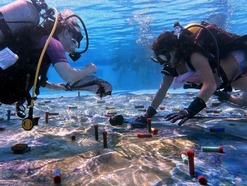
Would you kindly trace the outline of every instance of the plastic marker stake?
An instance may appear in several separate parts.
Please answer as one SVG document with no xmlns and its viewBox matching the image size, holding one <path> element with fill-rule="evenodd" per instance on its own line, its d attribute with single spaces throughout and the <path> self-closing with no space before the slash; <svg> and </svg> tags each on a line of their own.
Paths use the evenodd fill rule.
<svg viewBox="0 0 247 186">
<path fill-rule="evenodd" d="M 159 106 L 160 111 L 161 110 L 165 110 L 165 106 Z"/>
<path fill-rule="evenodd" d="M 152 128 L 152 133 L 153 135 L 157 135 L 158 133 L 158 129 L 154 128 Z"/>
<path fill-rule="evenodd" d="M 117 114 L 117 111 L 111 110 L 113 111 L 108 111 L 107 114 Z"/>
<path fill-rule="evenodd" d="M 24 154 L 26 152 L 31 151 L 29 150 L 32 148 L 28 147 L 28 144 L 20 143 L 18 144 L 17 144 L 11 147 L 11 151 L 12 150 L 14 154 Z"/>
<path fill-rule="evenodd" d="M 194 93 L 192 92 L 187 92 L 187 96 L 194 96 Z"/>
<path fill-rule="evenodd" d="M 45 122 L 48 123 L 49 117 L 50 116 L 60 115 L 58 114 L 60 113 L 52 112 L 54 113 L 50 112 L 46 111 L 48 112 L 45 112 Z"/>
<path fill-rule="evenodd" d="M 220 104 L 220 102 L 213 102 L 211 105 L 215 107 L 219 106 Z"/>
<path fill-rule="evenodd" d="M 201 148 L 203 152 L 216 152 L 223 153 L 224 151 L 223 150 L 223 146 L 216 147 L 206 146 L 202 146 Z"/>
<path fill-rule="evenodd" d="M 49 119 L 49 112 L 45 112 L 45 123 L 48 123 Z"/>
<path fill-rule="evenodd" d="M 151 118 L 147 118 L 147 122 L 148 130 L 149 133 L 152 133 L 151 126 Z"/>
<path fill-rule="evenodd" d="M 108 106 L 104 108 L 108 109 L 107 110 L 111 109 L 115 109 L 115 107 L 113 106 Z"/>
<path fill-rule="evenodd" d="M 105 131 L 103 131 L 102 135 L 103 133 L 103 144 L 104 148 L 107 148 L 107 132 Z"/>
<path fill-rule="evenodd" d="M 180 155 L 184 163 L 184 164 L 188 164 L 188 159 L 187 155 L 185 151 L 181 151 L 183 152 L 180 152 Z"/>
<path fill-rule="evenodd" d="M 0 131 L 3 131 L 7 128 L 5 126 L 1 126 L 0 129 Z"/>
<path fill-rule="evenodd" d="M 112 117 L 116 114 L 110 114 L 108 113 L 104 116 L 108 117 Z"/>
<path fill-rule="evenodd" d="M 219 113 L 223 111 L 221 109 L 217 109 L 213 111 L 215 112 L 213 113 Z"/>
<path fill-rule="evenodd" d="M 7 120 L 10 120 L 11 112 L 11 110 L 7 110 Z"/>
<path fill-rule="evenodd" d="M 187 152 L 189 167 L 189 172 L 191 176 L 194 176 L 195 174 L 194 159 L 194 151 L 192 150 L 188 150 Z"/>
<path fill-rule="evenodd" d="M 213 113 L 214 110 L 212 109 L 205 109 L 205 112 L 208 113 Z"/>
<path fill-rule="evenodd" d="M 144 108 L 144 105 L 136 105 L 135 108 Z"/>
<path fill-rule="evenodd" d="M 61 177 L 60 170 L 58 169 L 56 169 L 54 174 L 54 178 L 53 179 L 55 184 L 57 184 L 61 183 Z"/>
<path fill-rule="evenodd" d="M 137 133 L 137 137 L 140 138 L 151 138 L 152 136 L 152 134 L 148 133 Z"/>
<path fill-rule="evenodd" d="M 205 109 L 206 113 L 219 113 L 223 111 L 220 109 Z"/>
<path fill-rule="evenodd" d="M 70 137 L 73 142 L 76 138 L 75 134 L 73 132 Z"/>
<path fill-rule="evenodd" d="M 45 105 L 45 102 L 39 102 L 38 105 Z"/>
<path fill-rule="evenodd" d="M 49 115 L 52 116 L 59 115 L 59 113 L 53 112 L 49 112 Z"/>
<path fill-rule="evenodd" d="M 177 106 L 176 106 L 172 108 L 172 111 L 180 111 L 184 108 Z"/>
<path fill-rule="evenodd" d="M 105 103 L 105 100 L 97 100 L 97 103 Z"/>
<path fill-rule="evenodd" d="M 198 182 L 202 185 L 207 185 L 207 179 L 203 176 L 199 176 L 198 178 Z"/>
<path fill-rule="evenodd" d="M 98 141 L 98 125 L 94 125 L 95 133 L 95 140 Z"/>
<path fill-rule="evenodd" d="M 71 105 L 67 107 L 70 109 L 68 110 L 76 109 L 79 107 Z"/>
<path fill-rule="evenodd" d="M 130 124 L 132 129 L 137 128 L 146 128 L 147 127 L 146 124 L 141 123 L 143 122 L 138 122 L 132 121 L 128 123 Z"/>
<path fill-rule="evenodd" d="M 210 132 L 215 133 L 225 132 L 225 128 L 210 128 Z"/>
</svg>

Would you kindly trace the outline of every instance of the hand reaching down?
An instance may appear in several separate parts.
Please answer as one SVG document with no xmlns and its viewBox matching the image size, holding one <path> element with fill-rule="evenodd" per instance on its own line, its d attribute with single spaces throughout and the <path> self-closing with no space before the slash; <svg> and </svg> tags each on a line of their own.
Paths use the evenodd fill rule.
<svg viewBox="0 0 247 186">
<path fill-rule="evenodd" d="M 191 117 L 186 109 L 185 109 L 181 111 L 180 111 L 177 113 L 173 113 L 166 116 L 165 117 L 166 121 L 172 121 L 170 122 L 174 123 L 179 120 L 182 120 L 177 124 L 180 126 L 188 120 L 194 116 Z"/>
</svg>

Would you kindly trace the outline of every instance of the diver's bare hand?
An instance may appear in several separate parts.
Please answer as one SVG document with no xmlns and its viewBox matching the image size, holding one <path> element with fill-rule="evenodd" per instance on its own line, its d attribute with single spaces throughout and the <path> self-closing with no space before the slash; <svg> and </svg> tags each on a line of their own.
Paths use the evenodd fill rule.
<svg viewBox="0 0 247 186">
<path fill-rule="evenodd" d="M 97 72 L 97 68 L 95 64 L 91 63 L 89 64 L 85 67 L 88 71 L 90 73 L 88 74 L 93 74 Z"/>
</svg>

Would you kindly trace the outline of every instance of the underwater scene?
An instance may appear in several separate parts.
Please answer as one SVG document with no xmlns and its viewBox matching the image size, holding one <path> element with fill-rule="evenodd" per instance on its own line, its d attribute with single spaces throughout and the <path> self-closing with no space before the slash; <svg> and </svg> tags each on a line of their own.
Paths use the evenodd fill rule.
<svg viewBox="0 0 247 186">
<path fill-rule="evenodd" d="M 153 54 L 151 47 L 156 37 L 162 32 L 166 30 L 172 31 L 175 21 L 184 26 L 190 23 L 198 23 L 204 21 L 216 24 L 230 32 L 242 35 L 246 34 L 247 22 L 246 16 L 247 6 L 245 0 L 175 0 L 86 0 L 80 1 L 46 0 L 47 5 L 54 8 L 59 12 L 65 9 L 70 9 L 83 20 L 88 35 L 89 43 L 84 38 L 81 42 L 81 50 L 88 46 L 87 51 L 75 62 L 67 56 L 72 68 L 82 68 L 93 62 L 97 67 L 97 71 L 94 75 L 112 86 L 111 95 L 101 96 L 95 88 L 70 91 L 40 88 L 40 94 L 33 100 L 33 106 L 31 111 L 26 107 L 27 118 L 23 119 L 17 116 L 15 104 L 1 104 L 0 112 L 0 185 L 7 186 L 48 186 L 52 185 L 73 186 L 194 186 L 200 185 L 223 186 L 247 186 L 247 133 L 247 111 L 245 107 L 241 107 L 227 102 L 219 102 L 216 96 L 212 96 L 206 104 L 206 108 L 182 125 L 178 127 L 178 122 L 172 123 L 163 118 L 167 115 L 181 110 L 189 105 L 197 95 L 199 90 L 192 88 L 178 88 L 174 90 L 172 86 L 157 110 L 157 114 L 151 119 L 146 127 L 138 127 L 138 123 L 134 119 L 145 114 L 151 103 L 162 81 L 162 65 L 153 62 L 150 58 Z M 66 84 L 51 65 L 47 74 L 49 82 Z M 0 4 L 0 8 L 8 4 L 14 1 L 2 0 Z M 235 89 L 232 94 L 237 96 L 242 93 Z M 32 120 L 31 125 L 29 118 L 32 114 Z M 115 122 L 111 121 L 118 117 Z"/>
</svg>

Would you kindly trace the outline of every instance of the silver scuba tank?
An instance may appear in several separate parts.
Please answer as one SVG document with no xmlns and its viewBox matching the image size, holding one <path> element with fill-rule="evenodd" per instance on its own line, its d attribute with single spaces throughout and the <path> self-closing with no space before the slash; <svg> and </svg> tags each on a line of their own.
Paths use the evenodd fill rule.
<svg viewBox="0 0 247 186">
<path fill-rule="evenodd" d="M 17 0 L 13 2 L 3 6 L 4 7 L 0 7 L 0 11 L 1 15 L 0 14 L 0 19 L 4 19 L 4 20 L 12 33 L 14 35 L 19 32 L 26 29 L 39 24 L 40 18 L 39 12 L 32 2 L 25 0 Z M 3 28 L 0 28 L 0 44 L 4 39 L 4 32 Z"/>
</svg>

